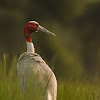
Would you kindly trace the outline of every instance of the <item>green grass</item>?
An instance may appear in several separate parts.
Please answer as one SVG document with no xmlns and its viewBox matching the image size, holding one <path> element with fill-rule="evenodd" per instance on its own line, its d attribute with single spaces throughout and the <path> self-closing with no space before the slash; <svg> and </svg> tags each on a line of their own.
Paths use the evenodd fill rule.
<svg viewBox="0 0 100 100">
<path fill-rule="evenodd" d="M 39 99 L 38 98 L 38 90 L 37 93 L 35 93 L 29 94 L 29 90 L 31 89 L 27 89 L 27 92 L 26 90 L 25 95 L 22 95 L 20 91 L 20 86 L 19 86 L 17 77 L 16 68 L 17 59 L 15 56 L 11 62 L 9 71 L 6 70 L 8 70 L 7 67 L 7 60 L 4 54 L 3 60 L 0 61 L 0 100 L 41 100 Z M 60 81 L 58 79 L 58 89 L 57 100 L 100 100 L 100 84 L 98 80 L 98 82 L 94 84 L 95 83 L 91 83 L 87 81 L 66 81 L 68 82 Z"/>
</svg>

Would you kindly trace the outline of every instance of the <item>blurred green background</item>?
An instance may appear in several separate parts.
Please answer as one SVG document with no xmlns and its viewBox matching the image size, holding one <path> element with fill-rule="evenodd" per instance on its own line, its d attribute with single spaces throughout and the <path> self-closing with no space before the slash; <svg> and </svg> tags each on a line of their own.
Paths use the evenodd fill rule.
<svg viewBox="0 0 100 100">
<path fill-rule="evenodd" d="M 4 52 L 8 58 L 7 65 L 6 73 L 8 73 L 13 57 L 17 57 L 18 58 L 22 53 L 26 51 L 26 42 L 24 36 L 24 26 L 28 21 L 32 20 L 36 20 L 41 25 L 56 34 L 56 37 L 43 33 L 40 32 L 32 34 L 33 44 L 34 42 L 35 48 L 37 53 L 40 54 L 47 63 L 53 70 L 57 77 L 57 79 L 81 79 L 87 78 L 88 79 L 92 79 L 98 76 L 99 76 L 100 72 L 100 0 L 15 0 L 1 0 L 0 3 L 0 56 L 2 61 L 3 57 Z"/>
</svg>

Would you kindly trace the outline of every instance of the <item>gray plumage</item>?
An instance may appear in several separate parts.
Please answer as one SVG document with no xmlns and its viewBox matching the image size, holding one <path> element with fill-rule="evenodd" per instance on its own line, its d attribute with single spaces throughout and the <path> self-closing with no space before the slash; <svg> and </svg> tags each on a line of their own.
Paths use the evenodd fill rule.
<svg viewBox="0 0 100 100">
<path fill-rule="evenodd" d="M 17 67 L 18 77 L 21 85 L 21 89 L 22 93 L 24 93 L 26 89 L 27 88 L 31 87 L 33 93 L 34 91 L 35 93 L 35 89 L 37 86 L 37 88 L 40 92 L 40 96 L 45 100 L 56 100 L 57 92 L 57 83 L 56 78 L 54 74 L 50 68 L 45 62 L 38 54 L 29 52 L 26 52 L 24 53 L 20 56 L 18 60 Z M 34 96 L 34 100 L 36 100 L 35 98 Z"/>
</svg>

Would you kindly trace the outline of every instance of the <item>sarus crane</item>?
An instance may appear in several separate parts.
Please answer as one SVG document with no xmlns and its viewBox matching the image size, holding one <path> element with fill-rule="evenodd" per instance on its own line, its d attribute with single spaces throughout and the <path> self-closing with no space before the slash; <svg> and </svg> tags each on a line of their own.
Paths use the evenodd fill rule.
<svg viewBox="0 0 100 100">
<path fill-rule="evenodd" d="M 34 100 L 56 100 L 57 96 L 57 81 L 55 75 L 48 65 L 46 63 L 41 57 L 41 56 L 36 53 L 35 54 L 34 44 L 32 42 L 31 36 L 30 36 L 32 32 L 37 32 L 39 31 L 47 33 L 55 36 L 55 34 L 49 31 L 43 27 L 39 25 L 39 23 L 35 21 L 30 21 L 25 25 L 24 29 L 24 33 L 26 41 L 27 47 L 27 52 L 26 52 L 21 55 L 20 56 L 17 63 L 17 72 L 21 90 L 22 94 L 24 94 L 24 92 L 28 90 L 30 93 L 30 91 L 34 93 L 35 92 L 37 92 L 38 96 L 42 98 L 36 99 L 34 95 Z"/>
</svg>

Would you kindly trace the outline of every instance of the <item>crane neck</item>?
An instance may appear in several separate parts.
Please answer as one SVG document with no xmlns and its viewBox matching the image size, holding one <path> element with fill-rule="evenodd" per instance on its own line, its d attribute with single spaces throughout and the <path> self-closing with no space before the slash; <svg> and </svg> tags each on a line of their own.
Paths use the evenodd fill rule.
<svg viewBox="0 0 100 100">
<path fill-rule="evenodd" d="M 27 27 L 25 25 L 24 30 L 24 35 L 26 40 L 27 46 L 27 52 L 31 52 L 34 53 L 35 52 L 34 45 L 32 42 L 31 35 L 32 32 L 28 31 Z"/>
<path fill-rule="evenodd" d="M 35 53 L 35 51 L 34 44 L 31 42 L 26 42 L 27 44 L 27 52 L 30 52 Z"/>
<path fill-rule="evenodd" d="M 27 42 L 31 42 L 32 44 L 31 33 L 32 32 L 28 32 L 27 29 L 24 29 L 24 35 Z"/>
</svg>

